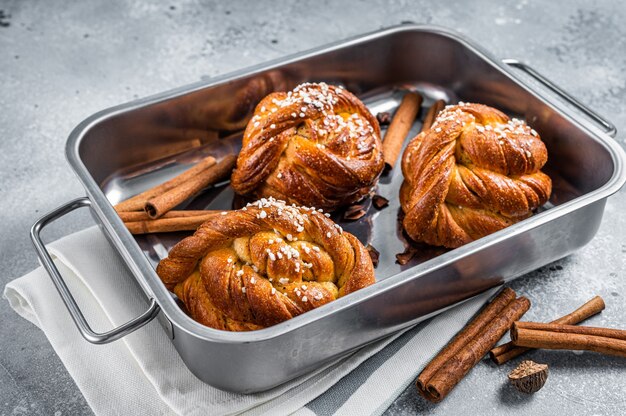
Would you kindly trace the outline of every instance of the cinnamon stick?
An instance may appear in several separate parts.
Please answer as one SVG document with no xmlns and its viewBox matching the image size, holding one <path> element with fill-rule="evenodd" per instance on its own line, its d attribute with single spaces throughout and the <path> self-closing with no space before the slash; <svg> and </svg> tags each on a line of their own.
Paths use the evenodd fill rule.
<svg viewBox="0 0 626 416">
<path fill-rule="evenodd" d="M 444 108 L 446 104 L 445 101 L 440 99 L 440 100 L 435 101 L 428 111 L 422 126 L 421 131 L 429 130 L 435 120 L 437 116 Z"/>
<path fill-rule="evenodd" d="M 420 94 L 413 92 L 407 92 L 404 96 L 388 128 L 383 141 L 383 155 L 387 168 L 393 168 L 401 151 L 404 141 L 410 130 L 422 103 L 423 99 Z"/>
<path fill-rule="evenodd" d="M 574 311 L 551 322 L 557 324 L 565 324 L 570 325 L 579 323 L 600 312 L 605 308 L 605 304 L 603 300 L 600 296 L 596 296 Z M 491 358 L 496 364 L 501 365 L 531 349 L 532 348 L 519 347 L 515 346 L 512 342 L 508 342 L 491 350 L 489 354 Z"/>
<path fill-rule="evenodd" d="M 511 329 L 511 339 L 515 345 L 526 347 L 550 349 L 585 350 L 610 355 L 626 357 L 626 330 L 570 325 L 529 322 L 515 322 Z"/>
<path fill-rule="evenodd" d="M 236 159 L 236 155 L 226 155 L 219 163 L 199 172 L 194 176 L 189 178 L 175 187 L 167 191 L 148 200 L 145 205 L 145 210 L 152 219 L 157 219 L 188 198 L 196 194 L 206 187 L 215 183 L 223 179 L 230 174 L 235 165 Z"/>
<path fill-rule="evenodd" d="M 419 393 L 428 400 L 435 402 L 441 401 L 463 377 L 505 333 L 513 322 L 519 319 L 530 307 L 530 301 L 524 297 L 516 298 L 515 292 L 509 288 L 505 288 L 494 299 L 490 304 L 486 306 L 476 318 L 469 324 L 426 366 L 417 378 L 417 388 Z"/>
<path fill-rule="evenodd" d="M 155 220 L 150 219 L 125 222 L 124 223 L 130 233 L 135 235 L 142 234 L 183 231 L 194 231 L 201 225 L 209 219 L 219 214 L 214 211 L 209 211 L 208 214 L 192 216 L 171 217 L 167 218 L 163 217 Z"/>
<path fill-rule="evenodd" d="M 160 218 L 174 218 L 189 217 L 206 216 L 206 215 L 219 213 L 221 211 L 213 210 L 176 210 L 172 211 L 169 211 Z M 122 220 L 124 222 L 129 222 L 146 221 L 151 220 L 148 214 L 144 211 L 139 211 L 135 212 L 121 212 L 117 214 Z"/>
<path fill-rule="evenodd" d="M 201 172 L 211 167 L 217 163 L 216 159 L 212 156 L 208 156 L 186 171 L 170 180 L 155 187 L 149 189 L 131 198 L 119 203 L 114 207 L 117 212 L 142 211 L 149 200 L 170 190 L 193 178 Z"/>
</svg>

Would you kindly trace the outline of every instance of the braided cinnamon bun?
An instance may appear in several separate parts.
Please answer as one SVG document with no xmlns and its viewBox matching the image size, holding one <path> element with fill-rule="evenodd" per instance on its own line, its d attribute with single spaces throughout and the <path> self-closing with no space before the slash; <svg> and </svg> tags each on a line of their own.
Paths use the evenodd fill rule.
<svg viewBox="0 0 626 416">
<path fill-rule="evenodd" d="M 272 197 L 296 204 L 320 207 L 329 210 L 358 201 L 362 198 L 375 186 L 384 166 L 381 150 L 380 129 L 376 120 L 360 100 L 344 89 L 323 83 L 315 84 L 305 83 L 288 92 L 276 92 L 269 95 L 260 102 L 244 133 L 243 146 L 237 161 L 237 166 L 231 178 L 231 185 L 238 194 L 260 197 Z"/>
<path fill-rule="evenodd" d="M 551 179 L 540 170 L 547 161 L 547 149 L 537 133 L 522 121 L 507 116 L 494 108 L 479 104 L 462 104 L 446 107 L 437 117 L 431 128 L 422 132 L 411 141 L 403 154 L 402 169 L 405 178 L 400 191 L 401 206 L 405 214 L 403 222 L 404 229 L 413 240 L 439 246 L 455 248 L 506 227 L 530 216 L 533 211 L 548 201 L 551 193 Z"/>
<path fill-rule="evenodd" d="M 173 247 L 168 256 L 158 264 L 157 273 L 168 288 L 176 293 L 193 319 L 212 328 L 233 331 L 243 331 L 264 328 L 284 321 L 374 283 L 374 271 L 371 259 L 363 245 L 352 235 L 344 231 L 323 213 L 312 208 L 291 206 L 271 198 L 260 200 L 237 211 L 229 211 L 208 220 L 191 236 L 186 238 Z"/>
</svg>

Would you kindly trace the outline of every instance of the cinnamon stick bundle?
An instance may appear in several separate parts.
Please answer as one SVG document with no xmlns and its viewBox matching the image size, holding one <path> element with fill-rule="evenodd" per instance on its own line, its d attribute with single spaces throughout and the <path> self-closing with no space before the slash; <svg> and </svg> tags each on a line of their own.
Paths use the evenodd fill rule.
<svg viewBox="0 0 626 416">
<path fill-rule="evenodd" d="M 205 210 L 199 211 L 171 211 L 167 213 L 160 218 L 155 220 L 150 219 L 147 213 L 143 212 L 120 213 L 120 217 L 124 220 L 124 224 L 132 234 L 142 234 L 164 232 L 189 231 L 194 231 L 207 220 L 219 214 L 219 211 Z"/>
<path fill-rule="evenodd" d="M 518 346 L 534 348 L 578 350 L 592 351 L 604 354 L 626 357 L 626 330 L 547 323 L 525 322 L 515 322 L 511 329 L 511 338 L 513 343 Z"/>
<path fill-rule="evenodd" d="M 436 118 L 439 113 L 444 109 L 445 105 L 445 101 L 440 99 L 434 102 L 427 113 L 422 126 L 421 131 L 429 130 Z"/>
<path fill-rule="evenodd" d="M 197 173 L 193 176 L 187 178 L 176 186 L 168 190 L 149 199 L 145 204 L 144 209 L 152 219 L 157 219 L 188 198 L 196 194 L 206 187 L 215 183 L 223 179 L 230 174 L 235 165 L 237 159 L 235 155 L 227 155 L 218 163 Z"/>
<path fill-rule="evenodd" d="M 414 92 L 408 92 L 403 98 L 400 105 L 397 110 L 385 135 L 383 142 L 383 156 L 387 169 L 394 167 L 402 148 L 403 143 L 411 128 L 419 110 L 423 99 L 421 95 Z"/>
<path fill-rule="evenodd" d="M 212 156 L 208 156 L 186 171 L 170 180 L 155 187 L 149 189 L 131 198 L 119 203 L 114 207 L 117 212 L 142 211 L 149 200 L 170 190 L 195 177 L 199 174 L 217 163 L 216 159 Z"/>
<path fill-rule="evenodd" d="M 574 311 L 551 322 L 555 324 L 563 324 L 570 325 L 579 323 L 600 312 L 605 308 L 605 304 L 603 300 L 600 296 L 596 296 Z M 521 347 L 515 346 L 512 341 L 492 349 L 489 354 L 491 358 L 496 364 L 500 365 L 530 350 L 532 348 Z"/>
<path fill-rule="evenodd" d="M 426 366 L 417 378 L 417 390 L 424 397 L 430 401 L 435 402 L 441 401 L 463 377 L 497 342 L 510 327 L 513 322 L 518 320 L 530 307 L 530 301 L 524 297 L 516 298 L 515 292 L 509 288 L 505 288 L 458 335 Z"/>
</svg>

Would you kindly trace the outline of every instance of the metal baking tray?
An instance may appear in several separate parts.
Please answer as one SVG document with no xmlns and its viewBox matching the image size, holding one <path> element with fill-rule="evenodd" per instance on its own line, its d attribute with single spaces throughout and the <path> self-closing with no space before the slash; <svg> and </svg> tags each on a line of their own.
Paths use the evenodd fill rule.
<svg viewBox="0 0 626 416">
<path fill-rule="evenodd" d="M 479 293 L 567 255 L 589 242 L 598 230 L 607 197 L 620 189 L 626 180 L 623 149 L 610 137 L 616 129 L 523 63 L 495 59 L 464 37 L 443 28 L 408 24 L 386 29 L 329 45 L 99 112 L 78 125 L 69 137 L 66 150 L 68 161 L 86 190 L 87 197 L 70 202 L 40 219 L 30 232 L 37 251 L 83 336 L 93 344 L 114 341 L 158 317 L 187 366 L 198 378 L 221 389 L 240 392 L 256 392 L 274 387 L 386 336 L 417 323 Z M 553 194 L 549 203 L 535 216 L 455 250 L 419 246 L 417 256 L 407 265 L 396 264 L 395 254 L 405 251 L 406 241 L 398 224 L 400 168 L 381 178 L 376 192 L 392 201 L 382 210 L 370 208 L 366 216 L 355 222 L 341 222 L 339 213 L 334 217 L 348 231 L 381 251 L 375 284 L 276 326 L 250 332 L 227 332 L 205 327 L 186 315 L 155 273 L 155 266 L 171 246 L 187 234 L 130 235 L 111 205 L 177 174 L 205 155 L 221 155 L 239 150 L 242 131 L 257 102 L 271 91 L 290 89 L 303 82 L 338 83 L 359 96 L 374 113 L 394 110 L 406 90 L 418 90 L 424 97 L 424 109 L 437 99 L 485 103 L 526 121 L 542 136 L 550 155 L 545 169 L 553 181 Z M 45 224 L 83 205 L 87 207 L 128 266 L 146 296 L 146 313 L 102 335 L 91 330 L 48 255 L 39 234 Z M 239 203 L 226 182 L 185 203 L 186 208 L 228 209 Z M 418 132 L 422 122 L 416 121 L 411 134 Z"/>
</svg>

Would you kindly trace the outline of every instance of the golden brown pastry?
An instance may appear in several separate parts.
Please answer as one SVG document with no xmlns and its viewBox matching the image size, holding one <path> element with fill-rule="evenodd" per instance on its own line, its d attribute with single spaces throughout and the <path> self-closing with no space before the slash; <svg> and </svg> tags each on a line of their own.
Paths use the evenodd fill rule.
<svg viewBox="0 0 626 416">
<path fill-rule="evenodd" d="M 448 106 L 439 114 L 431 128 L 422 132 L 411 141 L 403 154 L 402 167 L 404 179 L 400 192 L 401 205 L 405 214 L 403 225 L 406 232 L 413 240 L 439 246 L 455 248 L 508 226 L 532 215 L 532 211 L 544 204 L 551 195 L 551 179 L 540 170 L 547 161 L 547 150 L 537 133 L 522 121 L 507 116 L 494 108 L 479 104 L 461 104 L 453 106 Z"/>
<path fill-rule="evenodd" d="M 380 129 L 376 120 L 360 100 L 344 89 L 323 83 L 315 84 L 306 83 L 296 87 L 293 91 L 272 93 L 260 102 L 244 133 L 243 146 L 231 179 L 231 185 L 238 194 L 260 197 L 272 197 L 301 205 L 320 207 L 329 210 L 358 201 L 374 187 L 384 166 L 381 150 Z"/>
<path fill-rule="evenodd" d="M 173 247 L 168 256 L 158 264 L 157 273 L 168 288 L 175 292 L 193 319 L 212 328 L 234 331 L 241 331 L 259 329 L 279 323 L 374 283 L 374 271 L 371 259 L 363 245 L 352 235 L 343 230 L 319 210 L 289 205 L 271 198 L 260 200 L 237 211 L 225 212 L 210 219 L 199 228 L 194 235 L 186 238 Z"/>
</svg>

